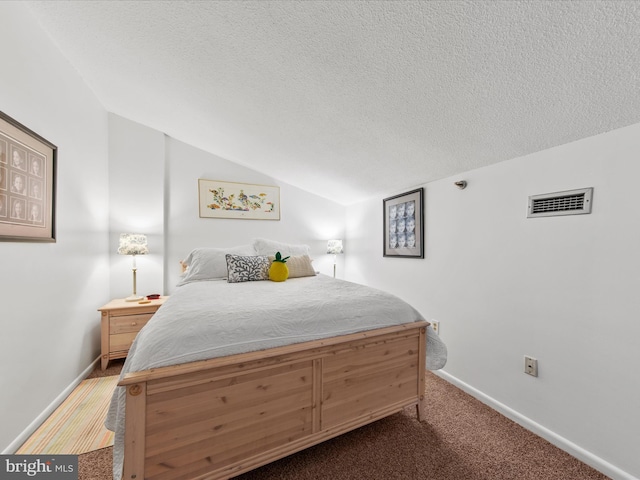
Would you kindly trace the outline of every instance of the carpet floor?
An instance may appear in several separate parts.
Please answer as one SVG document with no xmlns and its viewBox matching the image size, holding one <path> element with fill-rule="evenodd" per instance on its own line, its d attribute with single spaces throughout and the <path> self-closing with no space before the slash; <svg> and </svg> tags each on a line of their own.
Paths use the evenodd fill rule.
<svg viewBox="0 0 640 480">
<path fill-rule="evenodd" d="M 413 407 L 364 427 L 237 477 L 237 480 L 434 480 L 607 480 L 607 477 L 518 425 L 434 374 L 427 373 L 428 410 L 426 423 L 418 422 Z M 79 455 L 79 480 L 111 480 L 112 447 Z M 121 365 L 115 364 L 104 372 L 96 371 L 95 375 L 114 375 Z"/>
</svg>

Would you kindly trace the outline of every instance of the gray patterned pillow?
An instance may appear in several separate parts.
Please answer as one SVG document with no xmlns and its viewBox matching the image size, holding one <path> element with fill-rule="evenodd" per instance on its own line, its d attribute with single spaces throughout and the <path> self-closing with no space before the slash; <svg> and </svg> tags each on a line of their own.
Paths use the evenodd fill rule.
<svg viewBox="0 0 640 480">
<path fill-rule="evenodd" d="M 227 254 L 226 257 L 228 276 L 228 283 L 234 283 L 252 281 L 269 280 L 269 274 L 270 262 L 268 256 L 242 256 Z"/>
</svg>

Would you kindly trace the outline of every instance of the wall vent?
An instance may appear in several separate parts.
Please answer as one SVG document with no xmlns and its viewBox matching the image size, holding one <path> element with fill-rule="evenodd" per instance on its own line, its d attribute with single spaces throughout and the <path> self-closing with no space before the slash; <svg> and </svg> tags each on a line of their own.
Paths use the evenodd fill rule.
<svg viewBox="0 0 640 480">
<path fill-rule="evenodd" d="M 591 210 L 593 187 L 547 194 L 534 195 L 529 197 L 527 217 L 538 217 L 567 215 L 590 214 Z"/>
</svg>

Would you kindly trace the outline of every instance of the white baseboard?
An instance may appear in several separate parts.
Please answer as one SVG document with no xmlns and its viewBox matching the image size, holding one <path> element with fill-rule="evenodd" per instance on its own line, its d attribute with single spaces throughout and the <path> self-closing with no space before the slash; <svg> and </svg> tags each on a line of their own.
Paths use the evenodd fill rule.
<svg viewBox="0 0 640 480">
<path fill-rule="evenodd" d="M 626 472 L 543 426 L 487 395 L 444 371 L 441 370 L 432 372 L 459 388 L 523 427 L 528 430 L 541 437 L 593 468 L 615 480 L 639 480 L 638 478 Z"/>
<path fill-rule="evenodd" d="M 93 370 L 97 365 L 100 360 L 100 356 L 98 356 L 67 388 L 48 406 L 3 452 L 2 450 L 2 454 L 14 454 L 44 422 L 55 410 L 71 393 Z"/>
</svg>

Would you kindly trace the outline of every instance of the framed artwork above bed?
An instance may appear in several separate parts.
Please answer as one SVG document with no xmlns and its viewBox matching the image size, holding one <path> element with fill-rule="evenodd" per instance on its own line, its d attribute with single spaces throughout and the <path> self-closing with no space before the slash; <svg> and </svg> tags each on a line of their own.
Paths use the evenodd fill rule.
<svg viewBox="0 0 640 480">
<path fill-rule="evenodd" d="M 199 218 L 222 218 L 268 220 L 280 220 L 280 194 L 279 187 L 272 186 L 238 183 L 215 180 L 198 179 L 199 197 Z"/>
<path fill-rule="evenodd" d="M 383 199 L 383 256 L 390 257 L 424 258 L 424 223 L 423 200 L 423 187 L 403 194 Z"/>
<path fill-rule="evenodd" d="M 55 189 L 57 153 L 57 147 L 0 111 L 0 241 L 55 242 Z"/>
</svg>

